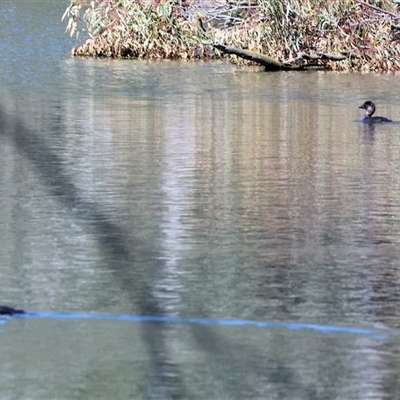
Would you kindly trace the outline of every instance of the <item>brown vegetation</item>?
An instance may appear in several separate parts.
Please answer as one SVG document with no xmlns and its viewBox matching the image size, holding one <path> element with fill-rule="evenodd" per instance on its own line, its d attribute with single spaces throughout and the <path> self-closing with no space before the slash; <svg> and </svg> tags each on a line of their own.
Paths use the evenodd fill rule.
<svg viewBox="0 0 400 400">
<path fill-rule="evenodd" d="M 73 0 L 63 16 L 69 18 L 67 29 L 73 35 L 77 30 L 77 23 L 82 12 L 90 37 L 84 44 L 71 52 L 75 55 L 134 58 L 218 58 L 224 55 L 212 46 L 218 44 L 265 54 L 283 64 L 301 67 L 311 63 L 331 69 L 346 71 L 375 71 L 379 72 L 400 71 L 400 16 L 397 5 L 391 0 L 371 1 L 351 0 L 302 0 L 248 0 L 243 3 L 239 0 L 185 1 L 176 2 L 169 0 L 156 1 L 132 0 Z M 230 55 L 233 61 L 238 62 L 237 57 Z"/>
</svg>

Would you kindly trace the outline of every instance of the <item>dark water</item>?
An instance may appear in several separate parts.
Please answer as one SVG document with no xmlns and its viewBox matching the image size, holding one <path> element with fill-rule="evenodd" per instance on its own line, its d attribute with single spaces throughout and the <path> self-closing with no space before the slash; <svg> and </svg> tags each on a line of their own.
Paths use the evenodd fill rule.
<svg viewBox="0 0 400 400">
<path fill-rule="evenodd" d="M 0 302 L 32 311 L 25 318 L 5 319 L 1 325 L 0 378 L 3 398 L 18 399 L 371 399 L 399 398 L 400 259 L 400 123 L 369 127 L 357 122 L 363 115 L 357 106 L 369 99 L 377 103 L 378 113 L 400 122 L 399 77 L 391 76 L 322 73 L 264 73 L 257 68 L 239 68 L 226 63 L 188 63 L 73 59 L 67 54 L 75 42 L 66 36 L 60 19 L 65 5 L 55 2 L 4 2 L 0 4 L 0 205 Z"/>
</svg>

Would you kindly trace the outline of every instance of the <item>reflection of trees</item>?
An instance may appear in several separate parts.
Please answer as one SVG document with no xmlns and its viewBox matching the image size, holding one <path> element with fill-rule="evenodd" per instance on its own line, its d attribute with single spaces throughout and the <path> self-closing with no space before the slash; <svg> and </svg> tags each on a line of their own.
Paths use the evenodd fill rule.
<svg viewBox="0 0 400 400">
<path fill-rule="evenodd" d="M 333 320 L 385 319 L 378 306 L 397 301 L 395 286 L 386 285 L 388 280 L 397 282 L 394 268 L 396 232 L 398 184 L 394 177 L 397 147 L 384 145 L 378 133 L 371 139 L 356 125 L 349 127 L 351 116 L 335 117 L 330 106 L 293 98 L 293 88 L 287 90 L 286 75 L 253 74 L 251 78 L 273 88 L 274 96 L 261 92 L 250 98 L 241 94 L 243 80 L 232 74 L 232 87 L 224 92 L 224 86 L 177 93 L 157 93 L 141 98 L 124 97 L 61 103 L 56 121 L 47 114 L 40 115 L 41 128 L 0 110 L 0 125 L 27 161 L 33 165 L 52 196 L 59 201 L 67 214 L 90 232 L 103 258 L 102 267 L 110 272 L 122 298 L 128 299 L 134 313 L 210 317 L 322 321 L 331 316 Z M 315 382 L 318 378 L 318 366 L 325 363 L 327 341 L 306 340 L 316 367 L 305 368 L 305 356 L 290 337 L 278 330 L 264 336 L 264 342 L 243 344 L 245 334 L 231 335 L 211 327 L 172 327 L 167 324 L 143 324 L 143 338 L 149 357 L 148 373 L 151 390 L 160 397 L 177 396 L 185 392 L 184 383 L 191 379 L 198 388 L 204 383 L 193 378 L 197 373 L 220 385 L 221 392 L 229 393 L 231 398 L 242 398 L 272 384 L 283 389 L 301 387 L 301 370 L 314 373 Z M 345 384 L 348 370 L 340 363 L 338 382 Z M 313 383 L 303 388 L 304 398 L 311 398 Z M 179 359 L 183 353 L 189 361 L 184 365 Z M 252 379 L 262 383 L 257 387 L 252 387 Z M 202 354 L 202 367 L 195 363 Z"/>
</svg>

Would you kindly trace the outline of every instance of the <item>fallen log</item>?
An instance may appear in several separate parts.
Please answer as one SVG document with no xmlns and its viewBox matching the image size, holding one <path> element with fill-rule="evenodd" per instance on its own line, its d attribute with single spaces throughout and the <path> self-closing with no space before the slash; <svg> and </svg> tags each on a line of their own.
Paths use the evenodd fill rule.
<svg viewBox="0 0 400 400">
<path fill-rule="evenodd" d="M 282 62 L 280 62 L 261 53 L 223 45 L 215 44 L 214 47 L 222 52 L 226 54 L 233 54 L 241 58 L 255 62 L 265 67 L 265 71 L 287 70 L 313 68 L 317 67 L 322 68 L 328 68 L 328 66 L 317 62 L 321 60 L 328 61 L 342 61 L 348 58 L 344 55 L 340 55 L 327 53 L 322 53 L 314 55 L 308 54 L 303 52 L 299 52 L 296 57 L 296 58 Z M 307 62 L 299 65 L 299 61 L 304 61 L 303 60 Z"/>
<path fill-rule="evenodd" d="M 241 49 L 230 46 L 215 44 L 214 47 L 226 54 L 233 54 L 244 59 L 252 61 L 264 66 L 266 70 L 270 71 L 279 70 L 283 68 L 283 64 L 278 61 L 260 53 Z"/>
<path fill-rule="evenodd" d="M 327 53 L 322 53 L 314 55 L 307 54 L 303 52 L 299 52 L 296 58 L 292 61 L 296 61 L 301 59 L 310 60 L 326 60 L 337 61 L 341 61 L 346 59 L 346 56 Z"/>
</svg>

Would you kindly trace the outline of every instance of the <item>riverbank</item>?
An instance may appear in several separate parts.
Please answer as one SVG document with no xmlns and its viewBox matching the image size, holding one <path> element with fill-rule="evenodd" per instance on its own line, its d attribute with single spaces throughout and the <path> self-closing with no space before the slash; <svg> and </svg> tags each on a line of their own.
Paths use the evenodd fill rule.
<svg viewBox="0 0 400 400">
<path fill-rule="evenodd" d="M 72 54 L 78 56 L 159 59 L 204 59 L 228 57 L 235 63 L 248 62 L 231 55 L 227 56 L 215 49 L 214 44 L 221 44 L 262 53 L 284 64 L 302 65 L 311 59 L 319 67 L 338 71 L 385 72 L 400 72 L 400 22 L 399 5 L 391 0 L 384 0 L 370 3 L 359 0 L 335 1 L 331 0 L 323 2 L 314 0 L 298 1 L 267 0 L 194 2 L 189 0 L 177 3 L 170 1 L 155 2 L 124 0 L 93 1 L 81 0 L 72 0 L 63 17 L 68 19 L 67 31 L 72 35 L 78 33 L 81 28 L 78 24 L 80 17 L 91 37 L 81 45 L 71 50 Z M 339 57 L 340 61 L 318 56 L 322 54 L 331 54 Z"/>
</svg>

